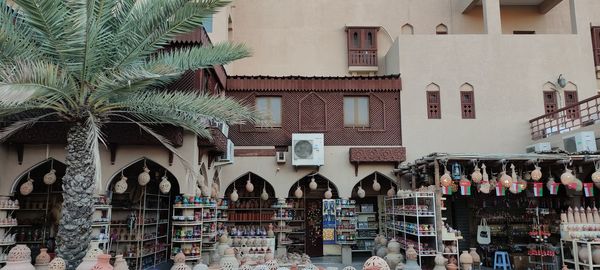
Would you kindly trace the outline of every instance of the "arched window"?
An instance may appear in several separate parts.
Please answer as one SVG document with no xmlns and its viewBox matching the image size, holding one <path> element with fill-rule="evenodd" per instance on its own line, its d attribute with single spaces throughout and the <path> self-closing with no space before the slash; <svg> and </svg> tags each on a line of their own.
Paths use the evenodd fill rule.
<svg viewBox="0 0 600 270">
<path fill-rule="evenodd" d="M 430 119 L 441 119 L 441 104 L 440 89 L 438 85 L 434 83 L 430 83 L 426 88 L 427 107 L 428 117 Z"/>
<path fill-rule="evenodd" d="M 574 83 L 570 82 L 568 82 L 566 86 L 564 88 L 564 100 L 565 106 L 567 109 L 566 113 L 568 118 L 571 119 L 576 119 L 580 117 L 580 111 L 579 106 L 576 105 L 579 103 L 577 91 L 577 87 Z"/>
<path fill-rule="evenodd" d="M 413 35 L 414 33 L 414 29 L 412 25 L 408 23 L 404 25 L 403 25 L 401 29 L 401 34 L 406 35 Z"/>
<path fill-rule="evenodd" d="M 448 27 L 444 24 L 442 23 L 436 26 L 436 34 L 440 35 L 444 35 L 448 34 Z"/>
<path fill-rule="evenodd" d="M 352 39 L 353 43 L 353 46 L 357 48 L 360 47 L 360 43 L 359 36 L 358 32 L 354 32 L 353 35 Z"/>
<path fill-rule="evenodd" d="M 476 114 L 475 113 L 474 89 L 472 85 L 468 83 L 464 83 L 460 88 L 461 104 L 462 119 L 475 119 Z"/>
<path fill-rule="evenodd" d="M 556 87 L 553 83 L 549 82 L 548 82 L 544 84 L 543 89 L 544 114 L 549 114 L 555 112 L 558 108 L 558 103 L 556 93 Z M 555 118 L 556 116 L 555 114 L 551 114 L 548 118 Z"/>
<path fill-rule="evenodd" d="M 371 32 L 367 32 L 367 46 L 368 48 L 372 48 L 373 46 L 373 33 Z"/>
</svg>

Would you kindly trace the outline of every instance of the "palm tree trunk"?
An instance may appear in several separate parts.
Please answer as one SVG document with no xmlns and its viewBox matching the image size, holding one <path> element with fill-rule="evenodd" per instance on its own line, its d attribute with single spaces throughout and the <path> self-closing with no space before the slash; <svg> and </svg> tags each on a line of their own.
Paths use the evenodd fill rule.
<svg viewBox="0 0 600 270">
<path fill-rule="evenodd" d="M 95 167 L 93 153 L 87 142 L 88 130 L 84 124 L 77 124 L 70 128 L 67 136 L 66 157 L 66 172 L 62 180 L 63 195 L 62 214 L 59 226 L 57 238 L 57 254 L 66 261 L 68 270 L 72 270 L 76 268 L 83 258 L 91 240 L 92 224 L 92 217 L 94 209 L 94 187 Z"/>
</svg>

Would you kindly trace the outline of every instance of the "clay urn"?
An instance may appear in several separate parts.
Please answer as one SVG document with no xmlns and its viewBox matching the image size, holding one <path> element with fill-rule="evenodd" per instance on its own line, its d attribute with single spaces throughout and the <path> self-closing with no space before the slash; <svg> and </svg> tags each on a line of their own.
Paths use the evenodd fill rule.
<svg viewBox="0 0 600 270">
<path fill-rule="evenodd" d="M 118 255 L 115 257 L 115 261 L 113 270 L 129 270 L 128 265 L 124 258 L 123 259 L 123 255 Z"/>
<path fill-rule="evenodd" d="M 390 270 L 390 268 L 386 261 L 380 257 L 376 256 L 372 256 L 364 263 L 363 268 L 363 269 L 368 270 Z"/>
<path fill-rule="evenodd" d="M 56 257 L 49 263 L 48 268 L 50 270 L 65 270 L 66 268 L 66 263 L 63 259 L 59 257 Z"/>
<path fill-rule="evenodd" d="M 93 270 L 113 270 L 113 266 L 110 263 L 110 261 L 111 255 L 105 254 L 100 254 L 97 259 L 98 259 L 97 264 L 90 269 Z"/>
<path fill-rule="evenodd" d="M 35 262 L 36 262 L 36 266 L 47 265 L 50 263 L 50 257 L 48 253 L 47 252 L 47 248 L 41 248 L 40 250 L 40 254 L 36 257 Z"/>
<path fill-rule="evenodd" d="M 477 253 L 476 250 L 478 249 L 474 248 L 470 248 L 470 253 L 469 253 L 473 259 L 473 264 L 474 266 L 478 266 L 481 262 L 481 258 L 480 257 Z"/>
<path fill-rule="evenodd" d="M 462 269 L 466 270 L 470 270 L 472 269 L 473 261 L 473 257 L 467 252 L 469 251 L 462 251 L 462 253 L 460 256 L 460 263 L 462 267 Z"/>
<path fill-rule="evenodd" d="M 185 264 L 185 255 L 181 252 L 177 254 L 174 259 L 174 263 L 170 270 L 191 270 L 191 268 Z"/>
<path fill-rule="evenodd" d="M 98 256 L 103 253 L 97 246 L 90 245 L 90 246 L 87 251 L 85 256 L 82 261 L 76 269 L 77 270 L 87 270 L 91 269 L 97 264 L 98 260 Z"/>
<path fill-rule="evenodd" d="M 443 256 L 441 252 L 438 252 L 435 258 L 434 257 L 435 267 L 434 266 L 433 270 L 446 270 L 446 268 L 445 266 L 448 260 L 444 257 Z"/>
</svg>

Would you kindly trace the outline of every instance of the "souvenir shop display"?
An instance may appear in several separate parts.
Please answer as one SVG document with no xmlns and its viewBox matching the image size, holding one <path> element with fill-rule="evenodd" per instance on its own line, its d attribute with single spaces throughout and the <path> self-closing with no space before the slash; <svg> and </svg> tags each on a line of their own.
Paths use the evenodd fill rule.
<svg viewBox="0 0 600 270">
<path fill-rule="evenodd" d="M 176 196 L 173 208 L 171 239 L 171 260 L 181 252 L 185 257 L 184 261 L 194 261 L 198 262 L 201 258 L 204 249 L 213 249 L 217 238 L 217 201 L 212 198 L 202 197 L 198 195 L 185 195 L 181 196 Z"/>
<path fill-rule="evenodd" d="M 16 244 L 16 239 L 17 235 L 15 229 L 18 225 L 17 219 L 14 216 L 14 211 L 19 209 L 19 200 L 12 200 L 8 197 L 0 197 L 0 265 L 7 261 L 7 250 L 12 246 Z"/>
</svg>

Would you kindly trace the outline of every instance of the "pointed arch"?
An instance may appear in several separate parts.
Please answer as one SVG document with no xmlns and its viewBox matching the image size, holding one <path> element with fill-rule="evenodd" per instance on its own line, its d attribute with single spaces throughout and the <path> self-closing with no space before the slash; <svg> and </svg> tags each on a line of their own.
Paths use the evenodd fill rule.
<svg viewBox="0 0 600 270">
<path fill-rule="evenodd" d="M 352 190 L 351 198 L 358 198 L 357 191 L 358 191 L 358 187 L 362 185 L 362 187 L 365 191 L 367 197 L 372 197 L 382 195 L 386 195 L 388 190 L 392 187 L 394 187 L 396 191 L 398 188 L 398 186 L 394 181 L 394 180 L 377 171 L 373 172 L 373 173 L 366 176 L 355 184 Z M 378 192 L 373 189 L 373 184 L 375 179 L 377 176 L 377 182 L 380 184 L 381 188 Z"/>
<path fill-rule="evenodd" d="M 467 82 L 463 84 L 459 87 L 460 91 L 474 91 L 474 86 Z"/>
<path fill-rule="evenodd" d="M 557 88 L 555 84 L 549 81 L 545 83 L 544 84 L 542 87 L 542 91 L 556 91 Z"/>
<path fill-rule="evenodd" d="M 439 85 L 433 82 L 431 83 L 430 84 L 426 86 L 425 90 L 428 91 L 440 91 L 440 89 Z"/>
<path fill-rule="evenodd" d="M 171 184 L 171 194 L 179 194 L 182 192 L 180 189 L 179 181 L 171 171 L 157 162 L 147 157 L 140 157 L 140 158 L 133 160 L 114 172 L 106 183 L 105 190 L 110 193 L 114 190 L 114 184 L 121 179 L 121 174 L 127 178 L 128 188 L 126 192 L 133 194 L 141 194 L 143 187 L 140 186 L 137 179 L 139 174 L 143 171 L 144 163 L 150 171 L 151 180 L 146 186 L 146 191 L 155 194 L 160 194 L 158 187 L 162 177 L 166 174 L 167 178 Z"/>
<path fill-rule="evenodd" d="M 340 198 L 337 186 L 330 180 L 324 176 L 318 173 L 312 173 L 308 174 L 301 178 L 292 185 L 289 190 L 288 195 L 291 198 L 295 198 L 294 193 L 299 186 L 303 192 L 304 198 L 324 198 L 324 193 L 327 191 L 327 187 L 331 188 L 333 194 L 332 198 Z M 317 184 L 317 189 L 312 191 L 309 187 L 309 184 L 314 176 L 315 181 Z"/>
<path fill-rule="evenodd" d="M 444 35 L 448 34 L 448 28 L 445 24 L 441 23 L 437 25 L 435 29 L 436 30 L 436 34 L 440 35 Z"/>
<path fill-rule="evenodd" d="M 569 81 L 563 89 L 565 90 L 563 91 L 577 91 L 578 89 L 577 85 L 574 83 L 570 81 Z"/>
<path fill-rule="evenodd" d="M 43 176 L 48 173 L 51 167 L 56 170 L 55 175 L 56 173 L 57 178 L 56 182 L 51 186 L 58 191 L 62 191 L 62 177 L 64 176 L 66 169 L 66 164 L 65 164 L 58 160 L 53 158 L 48 158 L 37 163 L 27 169 L 17 176 L 13 181 L 11 188 L 11 195 L 19 194 L 19 189 L 21 185 L 27 181 L 29 175 L 34 181 L 34 193 L 37 191 L 47 192 L 47 186 L 43 182 Z"/>
<path fill-rule="evenodd" d="M 257 174 L 250 171 L 243 174 L 238 177 L 232 182 L 228 186 L 225 190 L 225 198 L 229 198 L 229 197 L 233 191 L 234 187 L 236 188 L 240 198 L 244 199 L 248 199 L 259 198 L 264 188 L 269 196 L 270 199 L 276 198 L 275 190 L 271 183 L 264 178 Z M 246 187 L 247 182 L 249 178 L 254 187 L 253 192 L 247 192 Z M 268 206 L 270 207 L 270 203 Z"/>
<path fill-rule="evenodd" d="M 300 112 L 298 115 L 299 121 L 299 127 L 300 131 L 318 131 L 323 132 L 327 131 L 327 105 L 325 99 L 316 93 L 314 92 L 310 92 L 299 100 L 299 104 Z"/>
<path fill-rule="evenodd" d="M 404 35 L 414 35 L 414 28 L 411 24 L 407 23 L 401 27 L 401 34 Z"/>
</svg>

